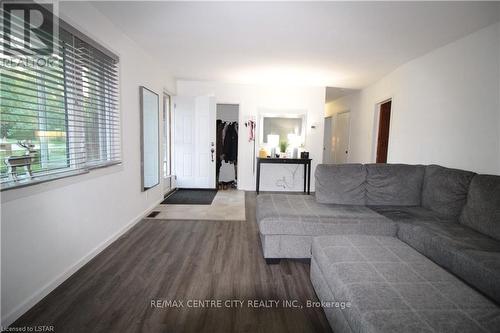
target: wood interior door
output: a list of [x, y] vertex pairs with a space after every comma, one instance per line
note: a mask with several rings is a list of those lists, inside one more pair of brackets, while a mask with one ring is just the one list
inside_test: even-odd
[[378, 132], [377, 146], [376, 163], [387, 163], [388, 148], [389, 138], [390, 120], [391, 114], [391, 101], [388, 101], [380, 105], [379, 119]]

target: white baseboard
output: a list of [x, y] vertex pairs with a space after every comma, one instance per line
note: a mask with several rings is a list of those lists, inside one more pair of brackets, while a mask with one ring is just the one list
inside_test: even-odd
[[133, 219], [120, 230], [101, 243], [81, 259], [43, 287], [9, 313], [2, 318], [1, 319], [1, 327], [7, 327], [11, 324], [40, 301], [62, 283], [106, 248], [140, 221], [163, 200], [163, 198], [149, 207], [144, 211]]

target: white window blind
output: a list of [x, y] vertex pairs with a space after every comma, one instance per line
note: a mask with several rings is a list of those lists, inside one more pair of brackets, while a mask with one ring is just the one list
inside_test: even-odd
[[[20, 56], [2, 54], [0, 78], [0, 92], [1, 124], [0, 142], [1, 184], [3, 190], [86, 172], [90, 169], [121, 163], [120, 123], [118, 81], [118, 57], [61, 21], [58, 40], [54, 47], [53, 62], [44, 66], [23, 66], [18, 64]], [[10, 36], [10, 43], [22, 42], [22, 36], [15, 34], [14, 29]], [[3, 34], [1, 42], [6, 42]], [[16, 24], [14, 16], [12, 24]], [[54, 37], [47, 35], [47, 39]]]

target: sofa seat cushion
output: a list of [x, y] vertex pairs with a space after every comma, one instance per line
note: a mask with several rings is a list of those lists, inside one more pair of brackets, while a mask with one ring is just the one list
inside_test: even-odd
[[329, 290], [323, 287], [318, 296], [325, 301], [323, 294], [328, 295], [338, 302], [350, 302], [350, 306], [343, 309], [342, 314], [352, 332], [479, 332], [496, 332], [500, 318], [500, 312], [497, 305], [439, 266], [396, 238], [375, 236], [349, 235], [316, 237], [313, 242], [312, 253], [312, 264], [318, 267], [311, 271], [313, 281], [320, 281], [315, 275], [321, 275]]
[[500, 241], [500, 176], [488, 175], [476, 175], [472, 180], [470, 186], [466, 204], [460, 217], [460, 223], [482, 233]]
[[421, 165], [389, 164], [368, 164], [365, 166], [367, 171], [366, 184], [366, 205], [387, 205], [410, 206], [421, 206], [421, 193], [425, 168]]
[[444, 219], [457, 219], [459, 216], [465, 204], [470, 183], [475, 173], [467, 171], [447, 168], [436, 165], [430, 165], [425, 167], [425, 172], [422, 193], [422, 207], [426, 208], [433, 211]]
[[440, 215], [433, 211], [419, 206], [368, 206], [372, 209], [378, 213], [394, 221], [399, 222], [426, 221], [441, 221], [443, 220]]
[[262, 194], [257, 197], [257, 220], [261, 234], [300, 235], [307, 235], [311, 236], [329, 234], [357, 234], [395, 235], [397, 224], [365, 206], [349, 205], [321, 204], [316, 202], [313, 196], [303, 195], [269, 194]]
[[400, 222], [398, 230], [398, 237], [421, 253], [462, 279], [495, 301], [500, 304], [500, 257], [500, 242], [457, 223], [413, 222]]

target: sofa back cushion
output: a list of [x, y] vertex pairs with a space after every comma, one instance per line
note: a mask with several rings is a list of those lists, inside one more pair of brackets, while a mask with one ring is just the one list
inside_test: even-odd
[[364, 165], [360, 164], [341, 164], [335, 165], [321, 164], [316, 167], [315, 176], [316, 183], [315, 186], [315, 193], [317, 202], [321, 203], [332, 204], [361, 205], [365, 205], [365, 191], [366, 169]]
[[470, 183], [475, 173], [467, 171], [447, 168], [436, 165], [430, 165], [425, 168], [422, 195], [422, 206], [433, 211], [438, 214], [441, 218], [457, 220], [466, 202]]
[[367, 164], [366, 202], [367, 205], [382, 205], [405, 206], [421, 206], [421, 195], [424, 173], [424, 166], [418, 165], [392, 164]]
[[470, 185], [466, 204], [460, 216], [459, 222], [483, 234], [491, 237], [500, 240], [500, 176], [486, 175], [475, 175], [472, 180]]

